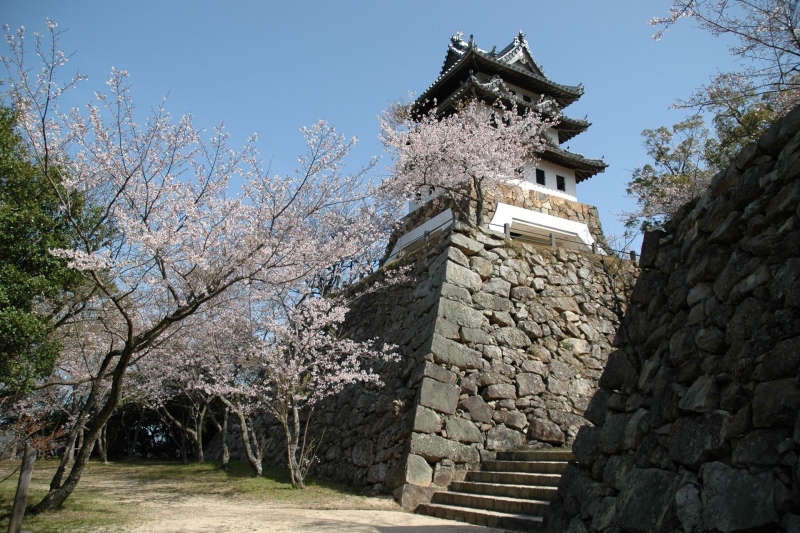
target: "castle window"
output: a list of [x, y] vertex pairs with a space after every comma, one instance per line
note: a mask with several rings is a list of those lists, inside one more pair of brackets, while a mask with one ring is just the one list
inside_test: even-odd
[[565, 177], [558, 175], [556, 176], [557, 180], [557, 189], [561, 191], [566, 191]]
[[540, 185], [545, 186], [546, 184], [545, 174], [544, 170], [540, 169], [536, 169], [536, 183]]

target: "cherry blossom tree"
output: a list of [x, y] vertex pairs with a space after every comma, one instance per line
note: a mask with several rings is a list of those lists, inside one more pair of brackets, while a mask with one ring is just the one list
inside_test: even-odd
[[415, 114], [413, 104], [392, 108], [379, 118], [384, 145], [392, 157], [391, 176], [383, 182], [383, 189], [388, 195], [410, 201], [417, 200], [433, 187], [454, 199], [473, 198], [476, 203], [475, 224], [482, 225], [485, 195], [510, 180], [520, 179], [524, 164], [535, 161], [535, 155], [546, 147], [544, 133], [555, 121], [532, 110], [520, 114], [516, 108], [506, 109], [499, 103], [493, 107], [473, 100], [466, 103], [455, 113], [440, 117], [434, 109], [421, 116]]
[[719, 96], [715, 91], [718, 86], [724, 88], [730, 77], [737, 77], [754, 88], [758, 94], [781, 95], [775, 102], [778, 114], [783, 115], [800, 101], [800, 41], [797, 36], [800, 29], [800, 0], [674, 0], [666, 16], [653, 18], [649, 23], [660, 28], [654, 37], [659, 40], [668, 29], [682, 19], [691, 19], [701, 28], [717, 36], [731, 36], [737, 43], [729, 47], [731, 54], [739, 60], [742, 67], [739, 72], [725, 74], [701, 89], [688, 101], [678, 103], [693, 107], [720, 103]]
[[[240, 284], [257, 282], [267, 287], [282, 287], [349, 256], [356, 256], [378, 238], [388, 225], [377, 221], [379, 213], [368, 200], [367, 168], [345, 175], [341, 163], [353, 145], [323, 121], [303, 131], [309, 148], [292, 176], [267, 176], [252, 138], [239, 153], [227, 147], [228, 134], [220, 127], [209, 137], [195, 127], [191, 116], [172, 119], [163, 102], [141, 120], [131, 97], [127, 71], [113, 69], [105, 92], [97, 92], [84, 109], [62, 110], [58, 105], [65, 91], [73, 90], [83, 78], [80, 74], [60, 83], [58, 74], [69, 58], [59, 48], [60, 33], [49, 20], [47, 38], [35, 34], [33, 49], [39, 68], [29, 67], [25, 31], [5, 32], [10, 52], [3, 60], [8, 72], [6, 102], [16, 109], [20, 131], [37, 168], [59, 196], [76, 247], [52, 250], [53, 255], [67, 259], [69, 267], [81, 273], [89, 289], [89, 308], [64, 321], [91, 321], [97, 324], [83, 334], [95, 336], [88, 392], [78, 415], [85, 430], [84, 441], [66, 478], [55, 483], [33, 512], [59, 507], [77, 486], [94, 444], [121, 399], [127, 369], [138, 357], [146, 357], [185, 321]], [[93, 217], [79, 217], [67, 191], [81, 191], [84, 209], [91, 209]], [[242, 193], [234, 196], [227, 191], [232, 178], [242, 181]]]
[[255, 360], [264, 378], [260, 388], [261, 399], [266, 410], [278, 420], [283, 428], [286, 441], [287, 462], [293, 488], [304, 488], [304, 478], [313, 462], [316, 442], [311, 441], [307, 430], [314, 406], [321, 400], [339, 392], [347, 385], [355, 383], [382, 384], [379, 375], [368, 365], [398, 360], [391, 346], [379, 346], [377, 340], [358, 342], [343, 334], [342, 327], [348, 308], [343, 299], [332, 297], [321, 298], [305, 292], [288, 307], [282, 308], [262, 324], [267, 334], [256, 347]]

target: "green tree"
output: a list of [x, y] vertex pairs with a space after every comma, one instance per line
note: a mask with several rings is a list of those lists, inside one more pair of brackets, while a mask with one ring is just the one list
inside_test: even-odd
[[623, 218], [629, 233], [660, 227], [684, 204], [701, 195], [717, 172], [725, 170], [747, 144], [757, 141], [773, 121], [780, 116], [782, 93], [763, 95], [748, 81], [738, 76], [722, 74], [718, 76], [689, 102], [679, 102], [678, 107], [691, 107], [712, 113], [713, 132], [708, 128], [700, 115], [694, 115], [675, 125], [642, 132], [647, 153], [652, 161], [635, 169], [626, 192], [637, 201], [638, 209], [631, 213], [624, 213]]
[[65, 214], [52, 187], [30, 162], [30, 157], [21, 138], [14, 131], [14, 113], [7, 108], [0, 108], [0, 383], [5, 392], [23, 390], [30, 387], [33, 379], [45, 376], [51, 372], [59, 351], [59, 343], [52, 339], [52, 332], [63, 311], [66, 298], [81, 285], [80, 273], [66, 268], [65, 260], [53, 257], [48, 249], [70, 247], [70, 237]]

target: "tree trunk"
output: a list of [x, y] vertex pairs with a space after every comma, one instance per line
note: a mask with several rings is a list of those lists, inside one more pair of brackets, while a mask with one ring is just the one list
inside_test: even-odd
[[288, 420], [283, 421], [283, 425], [286, 437], [287, 445], [287, 462], [290, 474], [291, 483], [293, 488], [304, 489], [303, 476], [297, 457], [300, 431], [300, 426], [299, 413], [296, 406], [292, 406]]
[[228, 420], [229, 410], [226, 405], [223, 415], [222, 434], [222, 445], [223, 449], [222, 454], [222, 467], [225, 471], [229, 471], [230, 453], [227, 441]]
[[180, 431], [180, 450], [182, 462], [184, 464], [188, 464], [188, 460], [186, 448], [186, 432]]
[[108, 464], [108, 460], [106, 451], [107, 449], [107, 441], [106, 437], [107, 433], [107, 424], [102, 427], [99, 439], [97, 445], [98, 451], [102, 464]]
[[[263, 474], [263, 470], [261, 452], [254, 434], [256, 429], [250, 428], [247, 419], [240, 409], [234, 411], [239, 420], [243, 443], [248, 461], [256, 474], [259, 478]], [[251, 441], [251, 433], [252, 435], [252, 444]]]
[[20, 533], [26, 505], [33, 468], [36, 457], [36, 451], [30, 444], [26, 442], [22, 466], [21, 467], [17, 491], [13, 505], [9, 524], [8, 533]]
[[140, 407], [139, 417], [134, 430], [134, 434], [133, 439], [129, 441], [128, 452], [127, 454], [129, 459], [135, 458], [136, 449], [139, 439], [140, 429], [142, 425], [144, 414], [144, 409]]
[[196, 418], [196, 422], [194, 430], [195, 452], [195, 459], [198, 464], [204, 464], [203, 435], [203, 431], [204, 419], [208, 404], [206, 403], [199, 411]]
[[33, 515], [45, 511], [59, 508], [74, 490], [78, 483], [86, 466], [91, 452], [103, 426], [107, 423], [120, 401], [125, 372], [133, 352], [109, 353], [101, 368], [86, 404], [93, 405], [96, 401], [100, 386], [99, 380], [104, 378], [107, 366], [115, 356], [119, 357], [113, 372], [111, 382], [111, 387], [103, 407], [88, 420], [89, 426], [88, 432], [84, 437], [83, 444], [75, 459], [69, 475], [62, 485], [57, 488], [53, 488], [52, 484], [49, 492], [32, 510]]
[[474, 186], [476, 198], [476, 224], [479, 228], [483, 223], [483, 215], [485, 200], [485, 196], [481, 181], [474, 181]]

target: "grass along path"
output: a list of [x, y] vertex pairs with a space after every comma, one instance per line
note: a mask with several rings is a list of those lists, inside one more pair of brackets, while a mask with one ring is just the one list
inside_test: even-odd
[[[131, 462], [117, 462], [106, 465], [90, 461], [78, 487], [60, 510], [33, 517], [26, 516], [22, 529], [38, 533], [103, 532], [149, 530], [155, 524], [192, 518], [179, 513], [203, 513], [202, 507], [216, 504], [232, 505], [231, 512], [238, 514], [254, 509], [358, 510], [399, 511], [398, 507], [390, 497], [365, 497], [347, 486], [310, 479], [306, 491], [292, 489], [286, 471], [267, 467], [263, 478], [255, 478], [245, 463], [232, 464], [230, 473], [223, 472], [215, 462], [202, 465], [143, 461]], [[28, 504], [32, 505], [38, 502], [45, 494], [58, 463], [54, 460], [36, 460]], [[15, 474], [0, 484], [0, 531], [6, 531], [19, 474]], [[0, 480], [18, 467], [21, 461], [0, 461]]]

